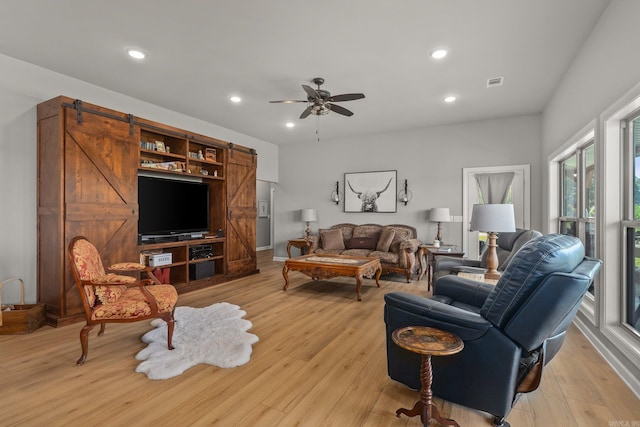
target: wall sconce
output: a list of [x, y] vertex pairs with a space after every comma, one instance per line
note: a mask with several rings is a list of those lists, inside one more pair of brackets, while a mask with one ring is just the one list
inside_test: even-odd
[[404, 179], [404, 184], [402, 188], [398, 194], [398, 198], [400, 202], [404, 203], [405, 206], [411, 201], [412, 197], [412, 193], [408, 188], [408, 184], [407, 179]]
[[336, 181], [335, 189], [332, 191], [331, 196], [331, 200], [337, 205], [339, 204], [342, 199], [342, 194], [340, 193], [339, 186], [339, 181]]

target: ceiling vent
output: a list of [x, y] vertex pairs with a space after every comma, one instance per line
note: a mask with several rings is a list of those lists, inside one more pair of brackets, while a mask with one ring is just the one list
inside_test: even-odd
[[502, 86], [503, 84], [503, 77], [495, 77], [487, 80], [487, 82], [486, 87], [489, 88], [493, 87]]

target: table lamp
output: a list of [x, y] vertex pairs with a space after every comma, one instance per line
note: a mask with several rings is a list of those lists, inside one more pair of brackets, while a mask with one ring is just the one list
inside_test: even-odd
[[442, 222], [450, 222], [450, 213], [449, 208], [432, 208], [430, 212], [430, 216], [429, 218], [431, 222], [437, 222], [437, 234], [435, 240], [442, 242], [441, 225]]
[[487, 270], [485, 273], [485, 279], [499, 279], [501, 274], [497, 272], [498, 262], [496, 239], [499, 232], [515, 232], [515, 220], [513, 204], [474, 204], [473, 207], [470, 228], [471, 231], [480, 231], [489, 233], [486, 263]]
[[305, 235], [305, 239], [309, 240], [311, 230], [310, 229], [310, 222], [314, 222], [317, 221], [317, 213], [316, 209], [301, 209], [301, 220], [306, 223]]

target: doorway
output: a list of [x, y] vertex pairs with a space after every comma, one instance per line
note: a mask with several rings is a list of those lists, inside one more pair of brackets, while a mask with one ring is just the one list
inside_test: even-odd
[[256, 204], [257, 208], [256, 229], [256, 250], [259, 251], [273, 249], [273, 208], [274, 190], [270, 182], [266, 181], [256, 180]]
[[[516, 228], [530, 229], [530, 165], [511, 165], [507, 166], [481, 167], [477, 168], [463, 168], [463, 250], [469, 259], [479, 259], [481, 252], [481, 233], [469, 230], [472, 209], [474, 204], [496, 202], [482, 199], [478, 182], [491, 177], [506, 176], [513, 177], [509, 187], [503, 192], [507, 195], [506, 202], [514, 205], [515, 220]], [[501, 203], [506, 201], [497, 201]]]

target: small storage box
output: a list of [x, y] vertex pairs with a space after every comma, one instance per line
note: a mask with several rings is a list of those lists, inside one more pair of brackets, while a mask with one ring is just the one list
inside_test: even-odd
[[149, 255], [149, 266], [153, 267], [157, 267], [171, 264], [172, 262], [172, 254], [170, 253], [164, 253], [160, 254], [153, 254]]
[[[21, 279], [13, 278], [0, 282], [0, 298], [2, 291], [2, 285], [12, 281], [19, 281], [21, 288], [21, 304], [11, 305], [9, 311], [4, 311], [0, 312], [0, 335], [19, 334], [27, 334], [43, 326], [45, 322], [45, 304], [41, 303], [37, 304], [24, 304], [24, 283]], [[0, 301], [0, 307], [6, 309], [7, 307], [2, 306]]]

